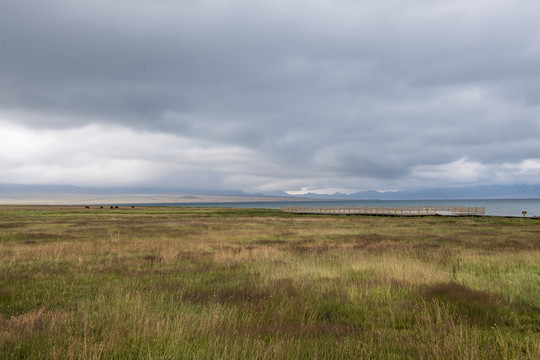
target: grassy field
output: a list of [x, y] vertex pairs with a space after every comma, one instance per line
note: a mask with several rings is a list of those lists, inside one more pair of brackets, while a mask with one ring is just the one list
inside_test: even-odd
[[351, 358], [500, 359], [540, 359], [540, 221], [528, 219], [419, 217], [409, 218], [354, 216], [297, 216], [273, 210], [243, 209], [146, 207], [110, 209], [76, 207], [0, 206], [0, 359], [347, 359]]

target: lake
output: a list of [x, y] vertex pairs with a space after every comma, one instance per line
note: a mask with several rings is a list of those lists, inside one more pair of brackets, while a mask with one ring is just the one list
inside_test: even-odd
[[485, 207], [486, 211], [486, 215], [497, 216], [522, 216], [522, 211], [527, 211], [527, 217], [540, 216], [540, 199], [492, 199], [470, 200], [296, 200], [292, 199], [291, 201], [240, 202], [204, 203], [189, 203], [145, 204], [146, 205], [160, 205], [190, 207], [222, 207], [245, 208], [259, 208], [278, 209], [282, 206], [328, 207], [347, 206], [388, 207], [427, 206], [433, 207], [438, 206], [477, 207]]

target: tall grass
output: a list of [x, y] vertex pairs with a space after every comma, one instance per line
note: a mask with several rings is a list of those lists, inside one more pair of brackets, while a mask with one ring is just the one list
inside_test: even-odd
[[270, 210], [165, 208], [154, 207], [109, 209], [74, 207], [4, 207], [0, 208], [0, 358], [105, 359], [121, 358], [184, 359], [279, 359], [422, 358], [445, 359], [540, 358], [540, 222], [529, 219], [477, 218], [418, 218], [297, 216]]

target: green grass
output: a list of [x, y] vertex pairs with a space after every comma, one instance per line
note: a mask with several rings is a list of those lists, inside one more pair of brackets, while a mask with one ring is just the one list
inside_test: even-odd
[[297, 216], [264, 209], [146, 207], [110, 209], [76, 207], [0, 206], [0, 359], [128, 359], [346, 359], [350, 358], [505, 359], [540, 359], [540, 222], [532, 219], [415, 217], [409, 218], [354, 216]]

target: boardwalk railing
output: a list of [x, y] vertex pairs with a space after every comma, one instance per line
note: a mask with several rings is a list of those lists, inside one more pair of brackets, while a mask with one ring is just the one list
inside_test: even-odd
[[456, 216], [478, 216], [485, 215], [485, 207], [463, 207], [441, 206], [392, 207], [367, 207], [359, 206], [337, 207], [302, 207], [282, 206], [281, 211], [290, 213], [301, 214], [341, 215], [375, 215], [398, 216], [424, 216], [433, 215]]

